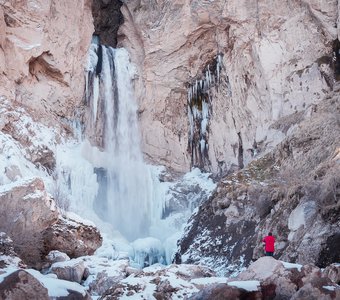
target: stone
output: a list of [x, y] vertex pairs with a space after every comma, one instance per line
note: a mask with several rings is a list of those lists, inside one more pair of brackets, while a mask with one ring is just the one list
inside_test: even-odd
[[333, 263], [325, 268], [323, 272], [323, 276], [327, 277], [333, 281], [335, 283], [339, 285], [340, 281], [340, 264], [338, 263]]
[[[128, 276], [129, 260], [113, 260], [104, 258], [94, 259], [94, 261], [90, 258], [85, 261], [88, 271], [88, 278], [86, 282], [89, 281], [89, 290], [93, 293], [100, 295], [104, 295], [107, 290], [113, 286], [117, 284]], [[135, 272], [131, 274], [136, 274]]]
[[68, 219], [61, 216], [54, 224], [44, 230], [42, 234], [45, 242], [45, 251], [49, 252], [53, 250], [58, 250], [66, 254], [71, 258], [75, 258], [88, 255], [93, 255], [96, 249], [100, 247], [102, 243], [102, 238], [97, 228], [93, 226], [83, 224], [77, 221]]
[[293, 295], [290, 299], [295, 300], [308, 300], [306, 299], [325, 300], [338, 299], [340, 296], [340, 288], [336, 285], [329, 280], [331, 279], [321, 278], [314, 278], [312, 281], [307, 283]]
[[46, 255], [46, 260], [51, 264], [57, 263], [58, 262], [62, 262], [69, 261], [70, 259], [68, 255], [64, 253], [57, 250], [51, 250], [47, 256]]
[[219, 284], [215, 285], [210, 285], [204, 288], [200, 291], [189, 298], [191, 300], [202, 300], [217, 299], [215, 300], [233, 299], [237, 300], [244, 299], [262, 299], [260, 291], [256, 292], [257, 291], [253, 292], [245, 291], [245, 290], [234, 287], [229, 286], [225, 284]]
[[61, 279], [74, 282], [81, 283], [82, 280], [84, 276], [85, 270], [85, 266], [83, 261], [79, 260], [74, 260], [74, 259], [69, 261], [63, 262], [58, 262], [53, 264], [50, 269], [51, 272], [57, 275], [58, 279]]
[[20, 268], [25, 268], [26, 266], [18, 256], [14, 249], [14, 246], [13, 241], [6, 233], [2, 232], [0, 232], [0, 269], [5, 269], [8, 267], [12, 267], [17, 268], [22, 267]]
[[49, 197], [45, 189], [44, 182], [39, 178], [17, 181], [12, 184], [4, 185], [0, 192], [0, 200], [2, 207], [0, 221], [0, 230], [5, 232], [12, 237], [14, 249], [21, 259], [30, 266], [34, 266], [39, 268], [39, 265], [46, 254], [44, 246], [44, 238], [42, 233], [51, 226], [58, 220], [58, 212], [53, 199]]
[[0, 284], [0, 299], [13, 300], [35, 299], [38, 300], [49, 300], [48, 290], [40, 283], [37, 279], [27, 272], [23, 270], [17, 270], [4, 278], [4, 279]]

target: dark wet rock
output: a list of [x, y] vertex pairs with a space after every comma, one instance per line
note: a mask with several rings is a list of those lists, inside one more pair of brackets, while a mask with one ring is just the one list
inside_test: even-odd
[[92, 12], [94, 20], [95, 31], [94, 34], [99, 35], [101, 44], [113, 47], [116, 47], [117, 41], [117, 33], [119, 26], [123, 23], [123, 19], [122, 15], [120, 11], [120, 7], [122, 6], [122, 2], [118, 0], [94, 0], [92, 3]]

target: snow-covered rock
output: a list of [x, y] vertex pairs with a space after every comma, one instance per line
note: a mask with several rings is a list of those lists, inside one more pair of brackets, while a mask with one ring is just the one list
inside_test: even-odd
[[18, 270], [5, 277], [0, 284], [0, 299], [6, 299], [10, 300], [19, 299], [30, 299], [45, 300], [49, 300], [48, 290], [42, 283], [29, 273], [24, 270]]
[[68, 255], [60, 251], [56, 250], [51, 250], [46, 257], [46, 261], [51, 264], [57, 263], [58, 262], [62, 262], [69, 261], [70, 259]]
[[80, 256], [91, 255], [95, 252], [96, 249], [100, 247], [102, 242], [102, 238], [100, 233], [96, 227], [92, 225], [87, 225], [82, 223], [75, 220], [69, 219], [65, 217], [59, 216], [58, 220], [44, 231], [43, 234], [45, 242], [45, 251], [49, 252], [50, 251], [56, 249], [67, 254], [71, 258], [75, 258]]
[[71, 260], [62, 262], [58, 262], [53, 264], [50, 269], [50, 272], [56, 274], [59, 279], [80, 283], [83, 279], [86, 267], [83, 261], [79, 259], [73, 259]]
[[24, 263], [22, 261], [18, 256], [14, 249], [14, 244], [12, 240], [6, 233], [2, 232], [0, 232], [0, 269], [4, 269], [10, 267], [18, 268], [21, 267], [26, 267]]
[[19, 180], [11, 184], [3, 185], [0, 189], [0, 200], [2, 208], [0, 212], [0, 230], [6, 232], [13, 240], [15, 250], [25, 263], [38, 267], [41, 260], [46, 254], [43, 241], [43, 232], [58, 220], [58, 211], [54, 201], [47, 193], [45, 189], [44, 182], [39, 178], [31, 178], [24, 180]]

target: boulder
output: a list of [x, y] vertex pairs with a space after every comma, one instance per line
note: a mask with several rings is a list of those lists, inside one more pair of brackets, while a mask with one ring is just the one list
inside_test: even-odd
[[46, 255], [46, 260], [51, 264], [57, 263], [58, 262], [62, 262], [69, 261], [70, 259], [68, 255], [64, 253], [57, 250], [51, 250], [47, 256]]
[[340, 298], [340, 290], [339, 286], [333, 283], [330, 279], [326, 278], [319, 278], [321, 277], [313, 279], [307, 283], [296, 292], [290, 299], [293, 300], [331, 300]]
[[334, 263], [328, 266], [324, 269], [323, 274], [324, 277], [328, 277], [330, 279], [335, 283], [339, 285], [340, 283], [340, 263]]
[[202, 289], [202, 290], [188, 298], [190, 300], [208, 300], [212, 299], [217, 300], [222, 300], [231, 299], [235, 300], [248, 299], [262, 299], [262, 295], [260, 291], [248, 291], [235, 287], [230, 286], [226, 284], [219, 284], [215, 285], [210, 285]]
[[56, 223], [47, 228], [43, 232], [43, 237], [45, 245], [45, 251], [49, 252], [53, 250], [58, 250], [66, 254], [71, 258], [76, 258], [81, 256], [92, 255], [96, 249], [100, 247], [102, 243], [102, 238], [97, 228], [93, 226], [84, 224], [75, 220], [68, 219], [64, 217], [60, 216]]
[[73, 259], [69, 261], [55, 263], [51, 266], [50, 271], [55, 274], [57, 275], [58, 279], [61, 279], [74, 282], [80, 283], [82, 280], [84, 276], [85, 269], [86, 269], [83, 261], [78, 259]]
[[122, 280], [128, 276], [127, 269], [129, 266], [129, 260], [119, 260], [115, 261], [110, 259], [105, 258], [93, 257], [87, 257], [84, 262], [87, 268], [88, 272], [88, 277], [84, 283], [89, 286], [90, 292], [96, 294], [103, 295], [105, 291]]
[[33, 178], [22, 180], [2, 186], [0, 192], [0, 200], [1, 204], [0, 217], [0, 231], [4, 231], [12, 238], [14, 249], [26, 264], [39, 268], [42, 260], [47, 253], [44, 247], [44, 237], [43, 232], [54, 224], [58, 219], [58, 212], [53, 199], [47, 193], [45, 189], [44, 182], [39, 178]]
[[33, 276], [27, 272], [23, 270], [17, 270], [6, 277], [0, 284], [0, 299], [13, 300], [29, 300], [33, 299], [40, 300], [49, 300], [48, 290]]

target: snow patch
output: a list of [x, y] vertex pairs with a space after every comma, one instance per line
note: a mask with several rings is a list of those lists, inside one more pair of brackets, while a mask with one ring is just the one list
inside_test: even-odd
[[248, 291], [258, 291], [259, 285], [260, 287], [260, 282], [258, 281], [232, 281], [227, 283], [228, 285], [243, 289], [244, 289]]

